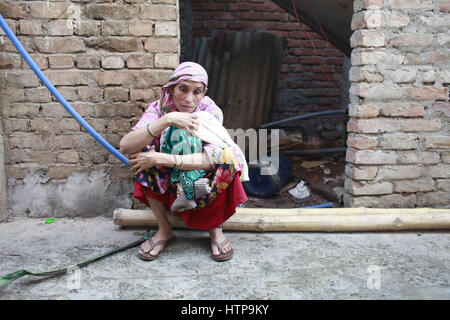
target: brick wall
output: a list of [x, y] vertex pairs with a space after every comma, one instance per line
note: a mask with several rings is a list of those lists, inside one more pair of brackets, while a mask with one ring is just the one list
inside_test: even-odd
[[[348, 88], [345, 80], [347, 72], [344, 68], [345, 57], [342, 53], [327, 42], [323, 36], [311, 31], [306, 25], [297, 23], [297, 19], [269, 0], [192, 0], [184, 2], [190, 2], [193, 14], [193, 37], [208, 37], [236, 31], [244, 31], [262, 29], [287, 39], [287, 44], [281, 69], [275, 120], [287, 118], [293, 115], [330, 109], [347, 108], [347, 97]], [[306, 31], [309, 32], [317, 49], [318, 58], [314, 55], [313, 48]], [[318, 59], [324, 65], [323, 69], [329, 74], [330, 82], [319, 65]]]
[[[14, 1], [0, 1], [0, 12], [30, 54], [49, 79], [76, 110], [99, 134], [117, 148], [121, 137], [127, 133], [149, 103], [158, 97], [160, 86], [165, 83], [178, 62], [179, 48], [178, 4], [176, 0], [132, 0], [110, 1], [73, 0], [45, 1]], [[1, 30], [0, 80], [1, 84], [1, 106], [5, 155], [5, 169], [8, 182], [8, 211], [12, 215], [45, 216], [111, 214], [114, 208], [131, 206], [129, 193], [133, 191], [130, 170], [93, 139], [51, 95], [29, 68], [6, 36]]]
[[450, 21], [448, 1], [414, 0], [356, 0], [354, 4], [355, 13], [352, 22], [353, 34], [351, 38], [352, 51], [350, 77], [351, 81], [348, 132], [349, 130], [346, 175], [346, 206], [401, 207], [450, 206], [450, 109], [449, 98], [450, 66], [449, 33]]

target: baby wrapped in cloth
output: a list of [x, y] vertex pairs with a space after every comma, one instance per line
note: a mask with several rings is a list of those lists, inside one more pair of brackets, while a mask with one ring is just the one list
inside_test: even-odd
[[[198, 128], [194, 131], [195, 137], [190, 135], [184, 130], [178, 129], [173, 126], [166, 128], [161, 134], [161, 152], [177, 155], [183, 155], [203, 152], [202, 151], [203, 142], [210, 143], [224, 149], [221, 159], [222, 163], [226, 163], [232, 165], [235, 160], [231, 151], [227, 152], [231, 147], [242, 155], [242, 159], [246, 159], [238, 145], [234, 143], [228, 132], [215, 117], [210, 112], [200, 111], [195, 113], [199, 122]], [[182, 211], [192, 209], [196, 207], [195, 200], [211, 192], [211, 187], [207, 178], [204, 178], [207, 173], [203, 170], [196, 170], [182, 171], [172, 167], [170, 170], [171, 183], [177, 185], [177, 199], [172, 203], [171, 211]], [[244, 160], [242, 173], [240, 177], [241, 181], [249, 181], [248, 166]]]

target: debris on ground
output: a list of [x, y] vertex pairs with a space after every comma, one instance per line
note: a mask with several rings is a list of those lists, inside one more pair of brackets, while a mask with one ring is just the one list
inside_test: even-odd
[[310, 195], [309, 189], [306, 187], [305, 182], [306, 181], [300, 181], [296, 186], [296, 187], [289, 190], [289, 193], [293, 196], [298, 199], [303, 199], [309, 197]]
[[[345, 155], [334, 156], [330, 155], [319, 154], [317, 155], [293, 155], [288, 157], [292, 164], [292, 172], [290, 177], [277, 195], [270, 198], [260, 198], [248, 196], [248, 201], [243, 206], [257, 208], [295, 208], [312, 206], [329, 202], [333, 202], [335, 207], [342, 207], [343, 203], [345, 172]], [[306, 186], [310, 192], [310, 196], [299, 200], [288, 191], [298, 185], [299, 181], [304, 181]]]

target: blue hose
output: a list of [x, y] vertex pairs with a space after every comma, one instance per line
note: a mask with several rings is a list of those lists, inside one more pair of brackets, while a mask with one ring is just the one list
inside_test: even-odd
[[129, 167], [130, 167], [129, 160], [103, 138], [81, 117], [65, 99], [50, 82], [33, 60], [19, 41], [15, 35], [11, 30], [0, 13], [0, 25], [6, 34], [12, 42], [17, 49], [21, 55], [38, 77], [62, 105], [75, 119], [79, 123], [104, 147], [121, 161]]
[[334, 203], [332, 202], [328, 202], [330, 203], [326, 203], [312, 206], [306, 207], [301, 207], [301, 209], [305, 209], [320, 208], [325, 208], [332, 207]]
[[[300, 207], [295, 209], [305, 209], [322, 208], [326, 208], [331, 207], [335, 204], [332, 202], [328, 202], [330, 203], [326, 203], [312, 206], [304, 207]], [[245, 208], [247, 207], [238, 206], [238, 208]], [[287, 210], [289, 210], [288, 208]]]

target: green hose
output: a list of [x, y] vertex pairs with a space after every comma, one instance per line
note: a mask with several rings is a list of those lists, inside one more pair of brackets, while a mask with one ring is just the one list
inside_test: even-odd
[[50, 271], [44, 272], [31, 272], [27, 270], [21, 270], [3, 275], [0, 280], [0, 288], [4, 287], [13, 281], [21, 277], [26, 275], [39, 276], [53, 276], [62, 274], [66, 273], [69, 268], [73, 268], [75, 266], [81, 268], [91, 263], [116, 253], [136, 246], [148, 239], [148, 238], [153, 235], [147, 234], [142, 239], [138, 240], [119, 248], [117, 248], [103, 254], [100, 254], [75, 265], [62, 268]]

